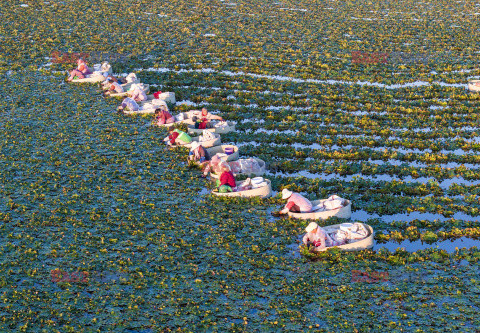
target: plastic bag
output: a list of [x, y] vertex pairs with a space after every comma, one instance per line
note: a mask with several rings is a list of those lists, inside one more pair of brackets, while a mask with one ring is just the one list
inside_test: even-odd
[[367, 237], [368, 233], [367, 229], [360, 223], [354, 223], [352, 227], [350, 229], [350, 239], [362, 239], [366, 237]]
[[221, 121], [217, 123], [214, 126], [214, 127], [219, 129], [223, 129], [227, 127], [228, 127], [228, 125], [226, 121]]
[[326, 210], [331, 210], [339, 208], [344, 206], [343, 205], [344, 199], [343, 199], [336, 195], [332, 195], [323, 202], [323, 205]]
[[137, 77], [135, 73], [131, 73], [127, 75], [126, 79], [127, 83], [129, 83], [133, 82], [137, 80]]
[[254, 159], [253, 158], [250, 158], [246, 159], [242, 159], [238, 160], [240, 165], [240, 169], [241, 171], [239, 173], [249, 174], [254, 173], [259, 173], [261, 170], [259, 163]]
[[176, 102], [175, 97], [175, 93], [171, 92], [162, 92], [154, 94], [154, 96], [156, 99], [160, 99], [166, 101], [170, 101], [168, 102], [174, 103]]
[[215, 139], [216, 137], [214, 133], [210, 131], [206, 130], [204, 130], [203, 132], [202, 130], [202, 135], [200, 139], [200, 141], [207, 141]]
[[350, 238], [350, 233], [346, 232], [342, 230], [338, 230], [335, 232], [330, 234], [330, 237], [338, 244], [336, 245], [346, 244], [351, 237]]
[[111, 68], [111, 65], [107, 62], [103, 62], [105, 63], [102, 63], [101, 67], [101, 71], [104, 72], [110, 72]]
[[229, 162], [229, 167], [230, 165], [231, 170], [234, 174], [238, 174], [241, 173], [242, 168], [239, 160], [235, 161], [233, 161]]
[[130, 87], [129, 91], [133, 91], [137, 89], [145, 91], [145, 85], [142, 83], [135, 83], [137, 84], [132, 84]]
[[267, 183], [263, 177], [256, 177], [252, 179], [251, 178], [251, 183], [253, 188], [257, 188], [266, 186], [267, 184]]

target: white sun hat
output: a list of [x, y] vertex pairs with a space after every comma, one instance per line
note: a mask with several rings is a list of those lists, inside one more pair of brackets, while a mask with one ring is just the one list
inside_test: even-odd
[[193, 141], [191, 145], [191, 151], [192, 151], [199, 147], [200, 145], [200, 143], [196, 141]]
[[287, 189], [283, 189], [282, 192], [282, 199], [288, 199], [293, 193], [293, 192]]
[[308, 233], [314, 230], [318, 227], [318, 224], [314, 222], [312, 222], [306, 227], [305, 231]]

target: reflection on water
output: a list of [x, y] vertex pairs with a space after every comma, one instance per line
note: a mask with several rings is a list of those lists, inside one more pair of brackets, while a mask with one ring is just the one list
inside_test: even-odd
[[286, 246], [287, 250], [289, 250], [289, 254], [292, 254], [294, 258], [300, 258], [302, 257], [299, 251], [299, 243], [294, 243]]
[[376, 243], [373, 249], [378, 250], [382, 248], [385, 248], [392, 252], [399, 248], [403, 248], [409, 252], [414, 252], [420, 250], [431, 249], [435, 249], [444, 250], [450, 253], [454, 252], [456, 248], [467, 248], [476, 247], [480, 248], [480, 240], [463, 237], [458, 239], [441, 241], [431, 244], [425, 243], [420, 240], [414, 241], [406, 240], [399, 243], [394, 241], [390, 241], [386, 243], [380, 244]]
[[206, 195], [210, 194], [210, 190], [207, 188], [203, 188], [198, 194], [198, 196], [205, 195]]

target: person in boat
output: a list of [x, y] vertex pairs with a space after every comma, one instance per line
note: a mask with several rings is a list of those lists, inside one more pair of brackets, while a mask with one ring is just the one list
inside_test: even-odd
[[173, 123], [175, 122], [175, 118], [169, 113], [163, 105], [156, 109], [155, 110], [155, 119], [154, 124], [159, 125], [163, 125]]
[[130, 97], [126, 97], [122, 102], [122, 103], [117, 109], [118, 111], [122, 111], [126, 109], [126, 110], [131, 111], [139, 111], [139, 107], [137, 103], [131, 98]]
[[210, 156], [207, 151], [199, 142], [195, 141], [191, 143], [191, 149], [188, 156], [188, 161], [195, 161], [199, 162], [202, 167], [211, 160]]
[[171, 146], [178, 145], [184, 145], [192, 142], [192, 138], [185, 132], [178, 129], [173, 129], [175, 128], [171, 127], [169, 129], [169, 136], [164, 139], [165, 142], [166, 140], [166, 144]]
[[67, 80], [67, 81], [71, 81], [73, 80], [75, 76], [79, 79], [83, 79], [87, 77], [87, 75], [88, 75], [92, 74], [91, 70], [88, 67], [86, 63], [83, 59], [82, 60], [81, 58], [77, 60], [77, 68], [73, 70], [70, 72], [70, 76]]
[[128, 95], [137, 102], [139, 102], [146, 101], [148, 98], [144, 90], [139, 86], [135, 84], [132, 90], [128, 92]]
[[108, 76], [111, 69], [111, 65], [106, 61], [101, 64], [100, 71], [101, 72], [103, 76], [107, 77]]
[[317, 223], [311, 222], [305, 229], [306, 233], [303, 238], [303, 243], [308, 246], [310, 244], [314, 245], [316, 250], [319, 250], [328, 247], [341, 245], [340, 242], [333, 240], [323, 228], [319, 227]]
[[230, 168], [227, 163], [223, 163], [221, 164], [222, 168], [222, 171], [220, 175], [219, 179], [216, 180], [216, 184], [218, 189], [218, 192], [221, 193], [233, 192], [236, 187], [236, 183], [235, 178]]
[[205, 120], [204, 119], [209, 121], [214, 120], [224, 121], [224, 119], [220, 116], [215, 115], [210, 113], [206, 108], [202, 108], [201, 111], [196, 110], [192, 110], [194, 115], [198, 117], [203, 120]]
[[108, 79], [107, 90], [104, 94], [106, 96], [107, 96], [114, 93], [123, 93], [124, 91], [123, 87], [117, 82], [112, 78]]
[[282, 214], [287, 214], [290, 210], [290, 212], [303, 213], [307, 213], [312, 211], [312, 203], [307, 199], [298, 193], [294, 193], [287, 189], [283, 189], [282, 194], [282, 199], [287, 199], [287, 202], [284, 208], [279, 212]]
[[216, 174], [220, 174], [223, 170], [223, 165], [221, 164], [227, 164], [227, 162], [222, 160], [222, 159], [218, 153], [213, 156], [209, 162], [205, 167], [203, 171], [202, 178], [206, 178], [209, 172], [212, 172]]
[[198, 118], [197, 116], [193, 116], [192, 119], [192, 120], [194, 123], [194, 128], [197, 129], [203, 129], [212, 128], [212, 125], [209, 120], [205, 119]]
[[120, 85], [124, 83], [118, 78], [110, 74], [110, 75], [107, 76], [105, 81], [102, 82], [103, 90], [107, 90], [109, 89], [111, 85], [110, 80], [113, 80], [113, 82], [118, 82], [116, 83], [120, 84]]

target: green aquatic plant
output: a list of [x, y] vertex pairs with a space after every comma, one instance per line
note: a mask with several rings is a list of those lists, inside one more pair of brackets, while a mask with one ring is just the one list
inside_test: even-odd
[[[175, 92], [178, 104], [168, 106], [175, 114], [204, 106], [229, 120], [237, 121], [237, 132], [222, 135], [222, 142], [238, 142], [242, 157], [258, 156], [266, 161], [274, 192], [288, 188], [318, 199], [336, 193], [353, 201], [353, 213], [367, 218], [375, 231], [377, 244], [387, 240], [436, 241], [479, 236], [478, 113], [480, 95], [466, 92], [465, 83], [479, 74], [474, 4], [442, 1], [423, 3], [412, 1], [382, 3], [332, 2], [223, 2], [141, 1], [137, 3], [76, 1], [14, 2], [2, 10], [0, 60], [1, 122], [0, 251], [5, 261], [0, 265], [1, 331], [51, 332], [122, 331], [298, 331], [329, 332], [438, 331], [473, 332], [480, 326], [476, 310], [479, 249], [463, 248], [449, 254], [433, 248], [417, 252], [374, 250], [346, 253], [333, 249], [316, 255], [299, 244], [307, 221], [274, 217], [270, 213], [285, 203], [278, 196], [264, 200], [212, 197], [204, 190], [212, 185], [186, 164], [186, 149], [168, 150], [161, 142], [166, 130], [147, 126], [151, 117], [127, 117], [113, 112], [119, 101], [103, 98], [97, 85], [77, 86], [64, 84], [65, 70], [73, 68], [76, 54], [82, 53], [90, 65], [108, 59], [116, 73], [136, 72], [141, 80], [157, 90]], [[376, 283], [352, 282], [352, 270], [367, 272], [387, 272], [389, 280]], [[352, 64], [354, 52], [387, 54], [386, 63]], [[318, 222], [322, 226], [342, 222], [332, 219]]]

